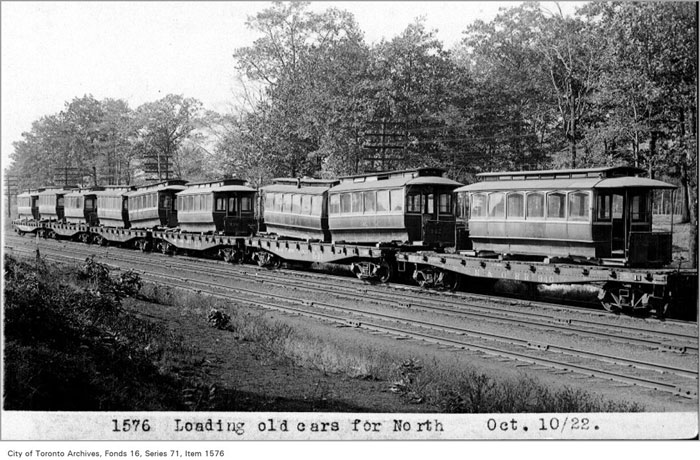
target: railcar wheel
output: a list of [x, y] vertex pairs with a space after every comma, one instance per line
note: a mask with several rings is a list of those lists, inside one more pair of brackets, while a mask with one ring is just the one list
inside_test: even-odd
[[443, 277], [442, 284], [445, 289], [453, 292], [459, 289], [461, 282], [461, 278], [459, 274], [449, 271], [443, 271]]
[[157, 248], [159, 249], [161, 253], [168, 255], [173, 253], [174, 251], [174, 246], [169, 243], [164, 241], [157, 243]]
[[383, 261], [377, 268], [375, 273], [378, 281], [381, 283], [385, 283], [389, 282], [392, 276], [393, 272], [391, 265], [387, 261]]
[[233, 248], [224, 248], [220, 253], [223, 260], [228, 263], [236, 263], [240, 264], [243, 263], [243, 256], [240, 251]]
[[273, 254], [263, 251], [256, 253], [255, 259], [258, 265], [261, 267], [275, 268], [275, 269], [280, 267], [282, 262], [280, 258]]
[[48, 230], [47, 235], [47, 237], [53, 239], [58, 240], [58, 234], [53, 230]]
[[603, 308], [607, 311], [613, 313], [620, 313], [621, 309], [616, 305], [610, 302], [607, 302], [601, 301]]
[[81, 242], [86, 244], [90, 244], [90, 239], [91, 241], [90, 234], [88, 233], [81, 233], [78, 238]]
[[619, 313], [623, 311], [637, 315], [643, 316], [650, 315], [652, 308], [657, 304], [657, 299], [650, 292], [646, 292], [637, 286], [621, 283], [607, 283], [600, 292], [599, 298], [605, 310], [614, 313]]
[[107, 241], [102, 235], [96, 234], [94, 234], [92, 239], [92, 243], [101, 246], [105, 246], [107, 245]]
[[150, 244], [147, 240], [143, 239], [139, 239], [135, 243], [136, 248], [142, 252], [146, 252], [146, 251], [150, 250]]

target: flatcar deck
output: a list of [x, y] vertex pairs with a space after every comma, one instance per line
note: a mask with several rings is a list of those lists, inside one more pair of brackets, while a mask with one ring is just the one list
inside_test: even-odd
[[679, 273], [696, 274], [695, 270], [657, 269], [653, 270], [612, 266], [585, 265], [509, 260], [500, 260], [468, 256], [460, 254], [449, 254], [422, 251], [414, 253], [400, 253], [397, 257], [397, 261], [429, 266], [477, 278], [503, 279], [544, 284], [577, 284], [602, 283], [612, 281], [627, 283], [658, 285], [667, 285], [669, 276], [673, 276]]

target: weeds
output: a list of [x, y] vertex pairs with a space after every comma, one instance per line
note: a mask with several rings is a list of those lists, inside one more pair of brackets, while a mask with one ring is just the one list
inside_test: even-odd
[[89, 259], [77, 269], [67, 266], [54, 270], [43, 261], [28, 263], [5, 257], [5, 408], [15, 410], [182, 410], [188, 408], [180, 395], [181, 382], [161, 372], [154, 363], [165, 356], [170, 343], [180, 343], [160, 325], [138, 319], [122, 312], [121, 301], [140, 286], [140, 277], [130, 271], [113, 277], [106, 266]]
[[[319, 370], [327, 374], [342, 373], [353, 378], [387, 382], [387, 387], [409, 403], [425, 405], [427, 411], [451, 413], [545, 412], [632, 412], [644, 410], [640, 405], [603, 400], [584, 391], [568, 388], [553, 390], [531, 379], [497, 380], [471, 369], [458, 368], [436, 361], [426, 362], [391, 351], [380, 351], [364, 344], [338, 343], [337, 337], [323, 338], [303, 333], [287, 324], [270, 320], [266, 314], [246, 312], [214, 297], [142, 282], [137, 273], [126, 272], [114, 277], [107, 267], [89, 259], [75, 271], [61, 270], [66, 276], [56, 276], [42, 258], [31, 264], [5, 257], [6, 300], [5, 323], [6, 340], [5, 409], [28, 410], [215, 410], [236, 404], [236, 394], [211, 382], [201, 353], [161, 324], [142, 320], [126, 313], [121, 306], [122, 299], [138, 292], [140, 297], [160, 303], [181, 307], [181, 314], [199, 318], [214, 328], [236, 334], [236, 338], [248, 342], [249, 350], [260, 360], [284, 362]], [[332, 396], [332, 387], [320, 378], [307, 397], [324, 402]]]
[[634, 403], [608, 401], [583, 391], [566, 388], [554, 391], [532, 379], [524, 377], [513, 380], [498, 380], [472, 369], [455, 369], [436, 360], [426, 365], [415, 357], [405, 358], [394, 353], [380, 352], [368, 346], [340, 343], [332, 338], [327, 340], [300, 332], [283, 323], [270, 321], [264, 313], [250, 314], [207, 296], [158, 291], [166, 298], [185, 299], [178, 301], [187, 305], [187, 311], [196, 316], [208, 310], [207, 321], [234, 330], [244, 339], [251, 342], [251, 351], [258, 359], [288, 361], [296, 365], [321, 371], [327, 374], [344, 374], [357, 379], [388, 381], [388, 390], [400, 395], [407, 403], [425, 405], [446, 413], [563, 412], [641, 412], [644, 408]]

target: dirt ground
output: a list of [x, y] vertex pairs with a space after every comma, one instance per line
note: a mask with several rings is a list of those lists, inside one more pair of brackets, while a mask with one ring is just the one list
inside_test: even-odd
[[[396, 394], [390, 391], [390, 382], [366, 380], [299, 367], [288, 361], [259, 356], [254, 344], [241, 339], [236, 333], [211, 327], [206, 320], [206, 313], [189, 311], [176, 307], [129, 299], [124, 306], [141, 317], [164, 323], [198, 351], [203, 362], [202, 369], [216, 385], [229, 403], [226, 411], [256, 411], [275, 412], [292, 411], [315, 412], [434, 412], [435, 408], [406, 403]], [[276, 314], [270, 314], [270, 319], [279, 319]]]
[[[423, 403], [413, 403], [392, 391], [393, 382], [353, 378], [344, 374], [330, 374], [320, 370], [301, 367], [287, 360], [260, 356], [254, 344], [241, 339], [236, 333], [211, 327], [207, 321], [207, 313], [190, 309], [150, 303], [131, 299], [124, 306], [148, 320], [161, 322], [178, 334], [201, 355], [202, 362], [201, 371], [207, 373], [207, 381], [216, 382], [219, 397], [225, 398], [225, 403], [217, 406], [227, 411], [265, 411], [411, 413], [440, 412], [439, 408]], [[475, 356], [459, 350], [445, 348], [409, 340], [399, 340], [357, 328], [338, 327], [338, 325], [275, 312], [264, 312], [265, 316], [274, 321], [283, 322], [298, 330], [343, 343], [360, 342], [366, 346], [423, 362], [438, 362], [447, 367], [474, 369], [496, 379], [516, 379], [525, 375], [553, 388], [579, 388], [611, 400], [636, 402], [650, 412], [681, 411], [693, 410], [689, 401], [673, 395], [659, 396], [642, 389], [628, 386], [616, 386], [583, 376], [574, 378], [531, 366], [523, 366], [486, 356]]]

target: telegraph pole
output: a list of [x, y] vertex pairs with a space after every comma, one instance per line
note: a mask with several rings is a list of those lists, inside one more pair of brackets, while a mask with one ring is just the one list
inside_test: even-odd
[[17, 188], [18, 184], [17, 180], [17, 176], [13, 174], [8, 174], [6, 171], [4, 180], [6, 184], [7, 206], [7, 212], [8, 220], [12, 218], [11, 208], [13, 203], [12, 197], [17, 195]]

